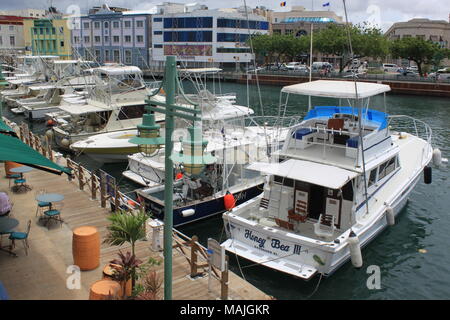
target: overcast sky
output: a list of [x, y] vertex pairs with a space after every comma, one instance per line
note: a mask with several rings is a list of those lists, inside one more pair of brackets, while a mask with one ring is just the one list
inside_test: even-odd
[[[346, 0], [348, 10], [349, 20], [354, 23], [365, 21], [378, 24], [382, 29], [386, 30], [393, 23], [399, 21], [406, 21], [416, 17], [444, 20], [448, 21], [450, 12], [450, 0]], [[163, 1], [129, 0], [53, 0], [53, 5], [61, 11], [65, 12], [69, 5], [76, 4], [80, 6], [82, 13], [86, 12], [86, 9], [95, 5], [100, 5], [106, 2], [109, 6], [118, 6], [133, 9], [150, 9]], [[339, 15], [344, 16], [342, 0], [301, 0], [293, 1], [285, 0], [288, 6], [284, 7], [280, 7], [281, 0], [246, 0], [246, 4], [251, 7], [260, 6], [265, 6], [276, 11], [289, 11], [291, 6], [300, 5], [306, 7], [309, 11], [313, 5], [315, 10], [322, 9], [322, 4], [330, 2], [330, 6], [324, 9], [334, 11]], [[16, 0], [12, 1], [2, 0], [2, 10], [28, 8], [44, 9], [48, 7], [52, 0]], [[228, 7], [236, 7], [244, 4], [244, 0], [230, 0], [225, 2], [217, 0], [203, 0], [199, 1], [187, 0], [175, 0], [172, 2], [185, 3], [190, 3], [195, 2], [207, 5], [210, 8], [221, 8], [226, 3]]]

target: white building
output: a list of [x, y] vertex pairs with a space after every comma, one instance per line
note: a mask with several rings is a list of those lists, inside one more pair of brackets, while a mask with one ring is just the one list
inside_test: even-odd
[[47, 12], [46, 10], [36, 9], [22, 9], [18, 10], [0, 10], [0, 15], [15, 16], [33, 18], [42, 18], [46, 16]]
[[0, 50], [15, 51], [21, 50], [21, 51], [25, 50], [24, 31], [23, 20], [27, 18], [12, 16], [0, 15]]
[[190, 67], [219, 66], [223, 68], [233, 68], [246, 67], [254, 58], [249, 47], [246, 42], [250, 34], [260, 33], [264, 34], [268, 33], [269, 25], [266, 18], [249, 12], [248, 17], [244, 11], [236, 9], [227, 9], [207, 10], [205, 6], [198, 7], [194, 10], [185, 6], [174, 6], [167, 5], [158, 7], [157, 14], [152, 17], [152, 65], [160, 69], [165, 63], [165, 56], [172, 55], [177, 56], [177, 60], [181, 62], [183, 66]]

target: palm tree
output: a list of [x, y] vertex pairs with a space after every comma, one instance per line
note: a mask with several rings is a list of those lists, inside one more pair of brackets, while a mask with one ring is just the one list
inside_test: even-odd
[[[112, 245], [122, 245], [126, 242], [131, 243], [131, 256], [135, 258], [135, 244], [137, 241], [145, 239], [146, 235], [145, 230], [145, 223], [148, 217], [144, 212], [140, 211], [134, 213], [132, 212], [120, 211], [114, 213], [107, 218], [112, 223], [107, 228], [109, 232], [103, 242]], [[132, 287], [134, 288], [136, 280], [136, 269], [134, 266], [131, 273]]]
[[148, 217], [145, 213], [141, 212], [116, 212], [109, 216], [108, 219], [112, 224], [106, 228], [110, 231], [103, 242], [112, 245], [117, 245], [119, 246], [127, 242], [131, 244], [132, 254], [133, 256], [135, 253], [135, 244], [138, 240], [142, 240], [146, 238], [145, 227], [145, 223]]

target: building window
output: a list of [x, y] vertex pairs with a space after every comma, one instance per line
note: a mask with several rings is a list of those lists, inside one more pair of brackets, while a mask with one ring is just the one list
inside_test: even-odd
[[10, 31], [14, 31], [14, 26], [12, 25], [10, 25], [9, 28]]
[[179, 28], [177, 29], [184, 28], [212, 28], [213, 26], [213, 21], [212, 17], [191, 17], [187, 18], [164, 18], [164, 28]]
[[124, 40], [126, 43], [130, 43], [131, 41], [131, 36], [130, 35], [126, 35], [124, 36]]
[[120, 51], [118, 50], [114, 50], [113, 53], [113, 61], [117, 63], [121, 62], [120, 61]]
[[116, 43], [120, 42], [120, 37], [118, 36], [113, 36], [113, 42]]
[[136, 27], [139, 28], [143, 28], [144, 26], [144, 21], [140, 20], [136, 21]]
[[100, 29], [100, 22], [94, 22], [94, 28], [96, 29]]
[[74, 36], [74, 43], [79, 43], [79, 36]]
[[143, 43], [144, 41], [144, 37], [141, 35], [137, 35], [137, 39], [136, 37], [138, 43]]
[[64, 46], [64, 41], [60, 41], [60, 47], [63, 48]]
[[132, 54], [131, 50], [125, 50], [125, 64], [131, 64], [132, 62]]
[[163, 45], [161, 44], [154, 44], [154, 48], [163, 48]]
[[104, 38], [104, 42], [107, 43], [109, 42], [109, 36], [105, 36]]
[[217, 33], [217, 42], [238, 42], [242, 43], [246, 42], [248, 38], [248, 34], [228, 33]]
[[278, 30], [273, 30], [273, 34], [276, 34], [281, 35], [281, 30], [277, 29]]
[[101, 59], [101, 54], [100, 50], [95, 50], [95, 59], [98, 61], [102, 60]]
[[256, 21], [252, 20], [252, 21], [233, 19], [225, 19], [221, 18], [223, 19], [217, 19], [217, 27], [222, 28], [234, 28], [245, 29], [264, 30], [268, 30], [269, 26], [268, 22], [266, 21]]
[[3, 45], [3, 40], [1, 35], [0, 38], [0, 45]]
[[100, 36], [94, 36], [94, 42], [96, 43], [100, 43], [101, 41], [101, 40]]
[[15, 36], [10, 36], [10, 44], [11, 46], [15, 46]]
[[159, 31], [155, 30], [154, 33], [154, 35], [162, 35], [163, 32], [158, 30]]
[[84, 30], [85, 29], [89, 29], [90, 27], [90, 23], [88, 22], [84, 22], [83, 25]]
[[131, 21], [127, 21], [129, 20], [125, 21], [124, 22], [124, 27], [127, 28], [131, 28]]
[[104, 22], [104, 27], [105, 29], [109, 28], [109, 23], [108, 22]]
[[[64, 33], [64, 27], [59, 27], [59, 33], [62, 34]], [[54, 28], [53, 27], [53, 29], [54, 29]]]
[[119, 28], [119, 21], [114, 21], [113, 24], [113, 28], [115, 29]]
[[217, 48], [217, 53], [251, 53], [251, 49], [249, 48]]
[[107, 61], [109, 61], [110, 57], [109, 56], [109, 50], [105, 50], [104, 56], [104, 60]]
[[84, 43], [89, 43], [90, 41], [90, 37], [88, 36], [84, 36]]
[[164, 20], [162, 18], [158, 17], [159, 18], [156, 17], [152, 20], [155, 22], [161, 22]]
[[178, 32], [164, 32], [164, 41], [167, 42], [212, 42], [212, 31], [182, 31]]

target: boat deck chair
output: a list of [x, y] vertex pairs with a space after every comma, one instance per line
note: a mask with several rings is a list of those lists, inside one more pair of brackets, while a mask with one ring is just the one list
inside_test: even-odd
[[317, 236], [325, 238], [333, 236], [335, 229], [334, 220], [334, 216], [330, 215], [322, 215], [322, 213], [319, 217], [318, 222], [314, 224], [314, 232]]

